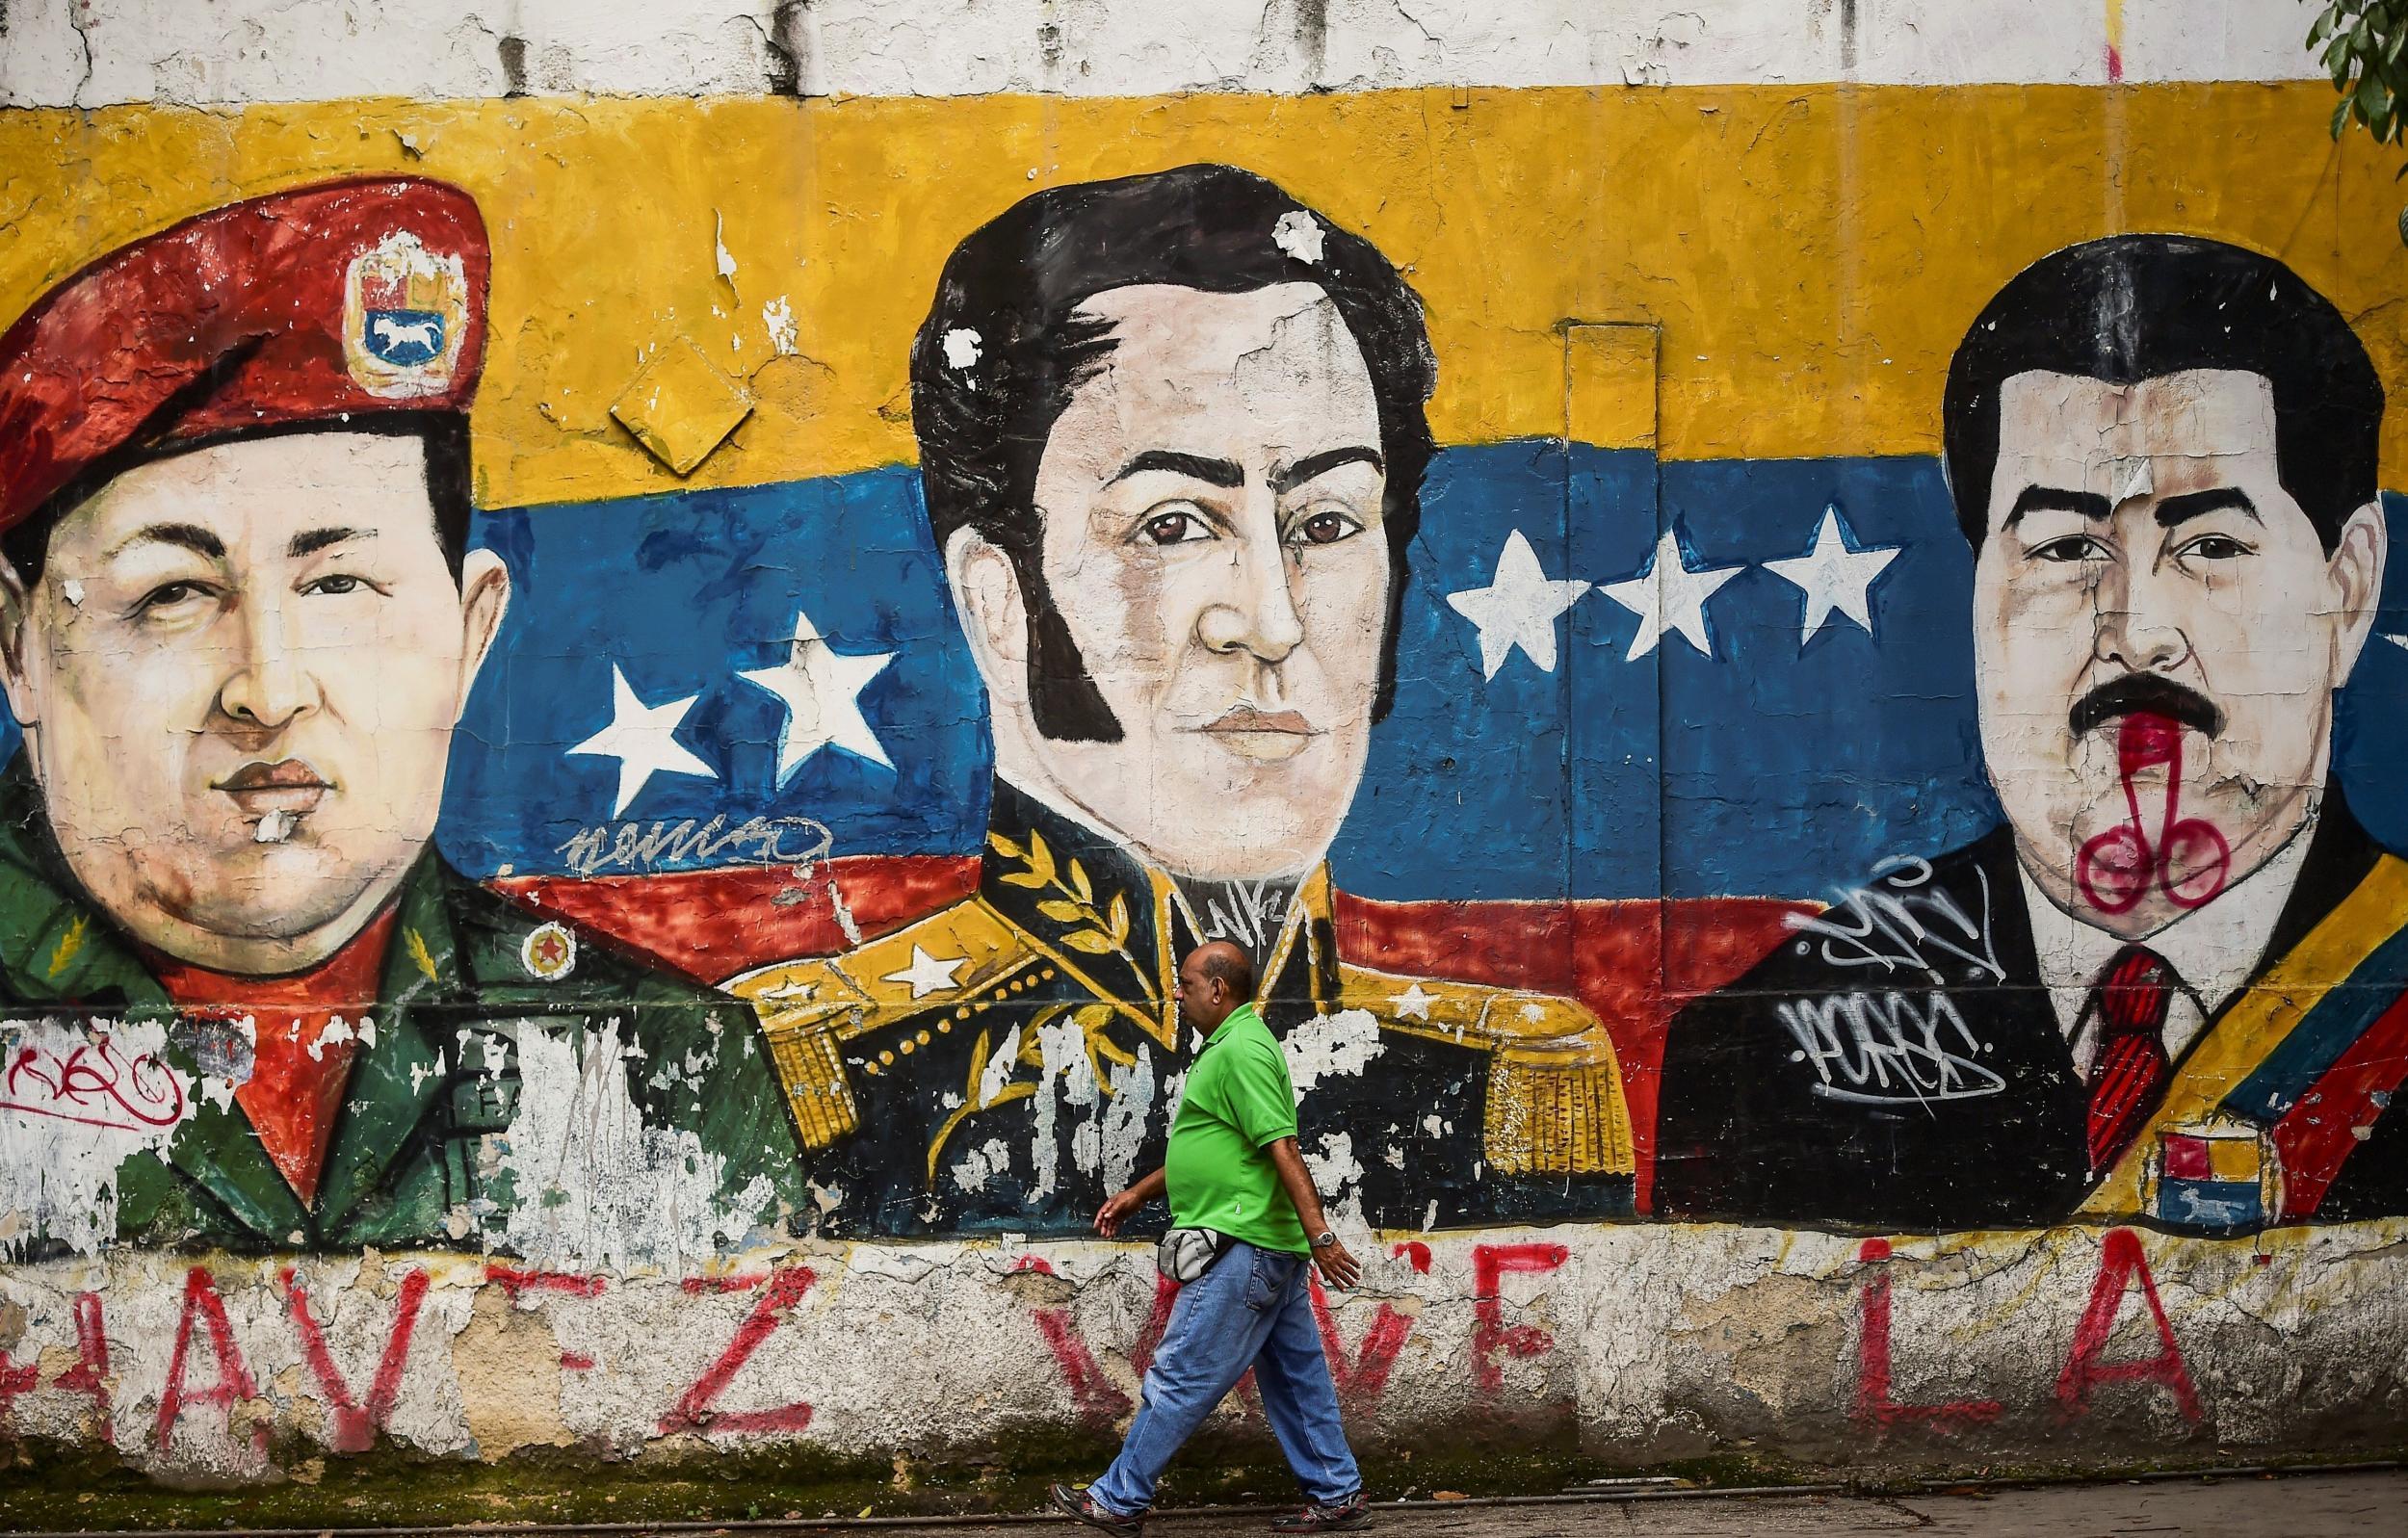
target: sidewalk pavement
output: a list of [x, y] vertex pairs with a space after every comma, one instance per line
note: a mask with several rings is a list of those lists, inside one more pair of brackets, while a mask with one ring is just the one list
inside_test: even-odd
[[[2328, 1534], [2408, 1534], [2408, 1470], [2321, 1474], [2212, 1477], [2022, 1488], [1985, 1488], [1919, 1496], [1774, 1495], [1483, 1504], [1470, 1502], [1377, 1508], [1371, 1530], [1396, 1538], [1547, 1538], [1559, 1534], [1620, 1538], [1739, 1538], [1742, 1535], [1819, 1538], [1917, 1531], [1930, 1538], [2105, 1538], [2108, 1535], [2179, 1534], [2186, 1538], [2321, 1538]], [[1268, 1530], [1268, 1516], [1202, 1513], [1163, 1516], [1147, 1525], [1161, 1538], [1247, 1538]], [[879, 1527], [879, 1538], [1032, 1538], [1048, 1527], [1013, 1522], [996, 1525]], [[1054, 1529], [1068, 1536], [1089, 1530], [1064, 1522]]]

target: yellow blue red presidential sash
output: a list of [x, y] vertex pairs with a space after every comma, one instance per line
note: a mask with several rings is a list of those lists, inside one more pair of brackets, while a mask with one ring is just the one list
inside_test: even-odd
[[[2279, 1165], [2280, 1183], [2266, 1183], [2269, 1209], [2285, 1220], [2312, 1216], [2345, 1161], [2408, 1071], [2408, 862], [2386, 854], [2360, 883], [2298, 944], [2232, 1002], [2183, 1059], [2157, 1112], [2081, 1206], [2082, 1213], [2111, 1218], [2157, 1212], [2148, 1195], [2168, 1184], [2212, 1191], [2219, 1186], [2259, 1184], [2254, 1170], [2219, 1168], [2228, 1141], [2214, 1130], [2237, 1127], [2251, 1134], [2251, 1162], [2259, 1151]], [[2199, 1160], [2196, 1171], [2182, 1167], [2187, 1157]]]

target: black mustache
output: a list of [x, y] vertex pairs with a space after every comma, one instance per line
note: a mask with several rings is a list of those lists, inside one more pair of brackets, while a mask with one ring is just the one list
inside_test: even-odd
[[2069, 718], [2071, 733], [2077, 738], [2124, 716], [2146, 713], [2168, 717], [2212, 739], [2220, 735], [2225, 725], [2224, 714], [2202, 693], [2162, 674], [2128, 674], [2090, 691], [2072, 707]]

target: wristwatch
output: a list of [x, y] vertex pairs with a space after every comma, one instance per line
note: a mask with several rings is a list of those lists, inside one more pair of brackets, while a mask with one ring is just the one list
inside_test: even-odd
[[1311, 1246], [1316, 1249], [1323, 1248], [1333, 1245], [1337, 1242], [1337, 1237], [1333, 1231], [1325, 1230], [1311, 1239]]

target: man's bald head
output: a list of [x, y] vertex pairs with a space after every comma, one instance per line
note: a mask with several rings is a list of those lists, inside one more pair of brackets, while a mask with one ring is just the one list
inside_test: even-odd
[[1194, 953], [1204, 977], [1220, 980], [1242, 1000], [1250, 999], [1256, 987], [1255, 972], [1249, 957], [1242, 948], [1229, 941], [1215, 941], [1198, 948]]
[[1253, 965], [1244, 951], [1228, 941], [1215, 941], [1194, 949], [1182, 960], [1177, 999], [1181, 1011], [1190, 1024], [1209, 1033], [1241, 1005], [1251, 1001], [1257, 984]]

